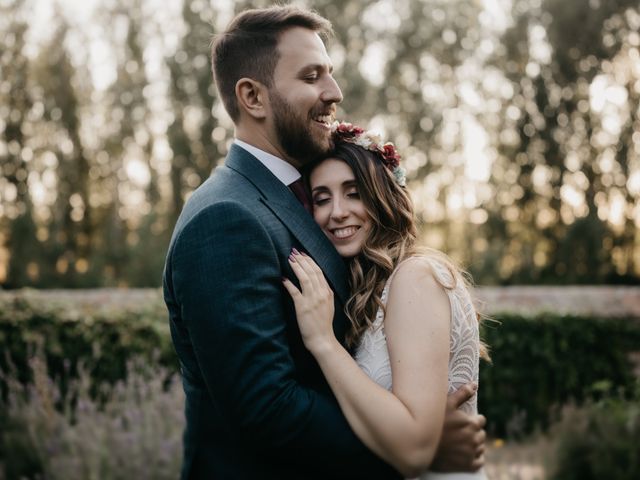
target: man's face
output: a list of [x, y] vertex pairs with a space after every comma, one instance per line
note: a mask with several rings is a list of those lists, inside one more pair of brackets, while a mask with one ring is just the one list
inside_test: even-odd
[[298, 164], [302, 165], [327, 154], [332, 147], [330, 127], [334, 120], [336, 104], [342, 101], [342, 94], [332, 75], [332, 66], [323, 43], [319, 36], [311, 30], [299, 27], [295, 27], [282, 32], [278, 45], [280, 57], [274, 72], [274, 81], [269, 93], [274, 132], [277, 140], [284, 153]]

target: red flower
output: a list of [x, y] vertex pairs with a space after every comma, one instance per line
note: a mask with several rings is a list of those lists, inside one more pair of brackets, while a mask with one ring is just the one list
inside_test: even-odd
[[397, 151], [395, 147], [392, 143], [387, 143], [381, 147], [381, 153], [385, 161], [385, 164], [392, 170], [400, 165], [400, 156]]
[[347, 122], [343, 122], [338, 124], [336, 128], [336, 132], [340, 137], [347, 138], [351, 138], [355, 137], [364, 133], [364, 129]]

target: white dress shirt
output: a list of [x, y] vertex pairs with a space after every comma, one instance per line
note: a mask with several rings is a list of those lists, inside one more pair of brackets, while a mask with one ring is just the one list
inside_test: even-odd
[[296, 168], [284, 160], [238, 139], [234, 139], [234, 143], [249, 152], [255, 157], [275, 176], [284, 184], [288, 186], [295, 181], [299, 179], [301, 175]]

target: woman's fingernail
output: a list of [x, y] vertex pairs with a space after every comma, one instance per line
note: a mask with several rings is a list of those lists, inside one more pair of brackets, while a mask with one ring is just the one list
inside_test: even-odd
[[289, 261], [294, 262], [295, 262], [295, 258], [293, 254], [292, 254], [288, 257]]
[[300, 253], [296, 248], [292, 248], [292, 252], [296, 255], [299, 255]]

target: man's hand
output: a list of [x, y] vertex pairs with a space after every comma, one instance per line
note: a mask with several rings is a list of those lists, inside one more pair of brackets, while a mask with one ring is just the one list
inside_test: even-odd
[[486, 423], [484, 415], [469, 415], [457, 409], [476, 393], [477, 386], [472, 384], [466, 384], [448, 397], [443, 430], [436, 455], [430, 467], [431, 470], [443, 472], [471, 472], [476, 471], [484, 465], [484, 458], [486, 433], [483, 429]]

